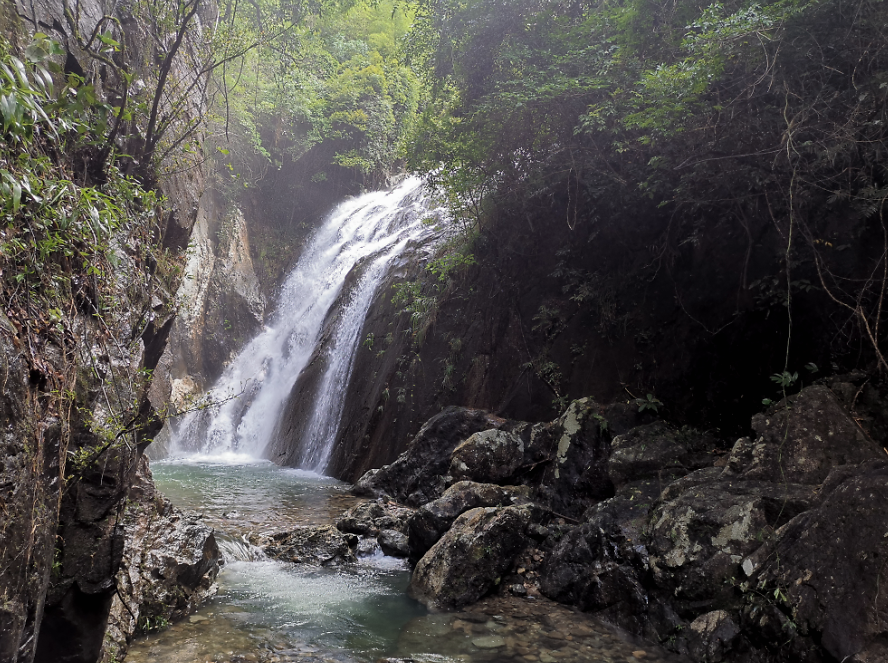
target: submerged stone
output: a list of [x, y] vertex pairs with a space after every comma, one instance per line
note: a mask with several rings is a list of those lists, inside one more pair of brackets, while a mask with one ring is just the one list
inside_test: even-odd
[[506, 642], [504, 638], [495, 635], [485, 636], [472, 639], [472, 644], [476, 647], [483, 649], [493, 649], [505, 646]]

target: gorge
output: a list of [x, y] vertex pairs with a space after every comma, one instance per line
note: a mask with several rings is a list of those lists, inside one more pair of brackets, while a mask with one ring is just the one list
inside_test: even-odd
[[888, 291], [886, 5], [879, 1], [789, 0], [720, 3], [559, 0], [313, 0], [203, 1], [4, 0], [0, 13], [0, 418], [4, 430], [0, 474], [0, 661], [140, 661], [637, 661], [864, 663], [888, 660], [884, 571], [888, 471], [884, 301]]

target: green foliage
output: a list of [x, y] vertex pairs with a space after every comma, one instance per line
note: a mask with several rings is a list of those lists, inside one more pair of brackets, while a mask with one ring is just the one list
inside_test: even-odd
[[[249, 186], [262, 174], [250, 163], [279, 161], [284, 155], [296, 160], [317, 145], [326, 144], [333, 154], [330, 164], [355, 171], [371, 182], [381, 181], [401, 155], [419, 103], [420, 87], [417, 77], [400, 59], [399, 43], [410, 25], [411, 13], [393, 0], [374, 1], [344, 2], [332, 1], [316, 5], [306, 4], [288, 33], [247, 53], [242, 60], [224, 67], [220, 81], [226, 91], [216, 108], [216, 123], [224, 128], [225, 139], [247, 148], [247, 153], [224, 154], [238, 175], [243, 173]], [[259, 19], [247, 11], [233, 20], [233, 27], [245, 33], [255, 33]], [[260, 14], [278, 15], [282, 9], [271, 3], [263, 4]], [[316, 173], [317, 182], [328, 178], [325, 172]], [[272, 133], [262, 127], [277, 127]]]
[[[888, 47], [884, 37], [888, 4], [867, 0], [851, 8], [837, 0], [733, 0], [711, 4], [655, 3], [648, 0], [576, 1], [417, 0], [416, 26], [408, 38], [408, 53], [433, 93], [416, 122], [409, 164], [439, 189], [455, 220], [484, 231], [495, 220], [491, 235], [507, 236], [510, 225], [538, 217], [572, 231], [578, 223], [598, 227], [608, 223], [631, 245], [632, 228], [614, 227], [627, 218], [663, 219], [662, 236], [646, 248], [654, 255], [645, 268], [649, 279], [697, 246], [711, 249], [716, 236], [732, 242], [739, 228], [749, 247], [745, 263], [738, 268], [738, 289], [762, 310], [787, 310], [798, 293], [805, 302], [818, 297], [847, 312], [882, 368], [888, 367], [880, 348], [885, 282], [883, 243], [888, 234], [883, 216], [888, 195], [884, 165], [888, 156]], [[625, 325], [601, 275], [564, 269], [567, 296], [581, 309], [598, 309], [605, 334], [622, 336]]]
[[[122, 235], [131, 240], [130, 247], [146, 252], [142, 259], [166, 262], [149, 239], [156, 226], [160, 202], [154, 192], [146, 191], [111, 165], [102, 176], [102, 186], [84, 184], [82, 173], [55, 148], [60, 144], [73, 152], [98, 150], [109, 108], [97, 102], [92, 88], [73, 76], [56, 92], [49, 57], [60, 52], [58, 46], [39, 33], [26, 52], [30, 59], [25, 63], [6, 51], [0, 63], [0, 108], [4, 121], [0, 142], [0, 213], [0, 277], [9, 309], [23, 305], [23, 301], [42, 303], [56, 326], [62, 322], [62, 311], [72, 299], [87, 300], [97, 313], [105, 306], [105, 298], [115, 286], [110, 283], [117, 259], [117, 243]], [[75, 281], [73, 277], [81, 272], [90, 279]]]
[[437, 296], [423, 294], [423, 284], [419, 281], [407, 281], [393, 286], [395, 294], [392, 299], [393, 304], [401, 307], [401, 312], [409, 315], [410, 327], [414, 346], [419, 347], [424, 343], [426, 333], [434, 320], [434, 316], [437, 309]]
[[638, 412], [651, 411], [658, 414], [659, 408], [663, 407], [663, 403], [652, 394], [648, 393], [645, 398], [636, 398], [635, 402], [638, 407]]
[[790, 373], [787, 371], [775, 374], [769, 378], [784, 390], [791, 387], [798, 379], [798, 372]]
[[170, 626], [170, 622], [168, 618], [164, 616], [157, 616], [153, 617], [141, 615], [136, 630], [137, 633], [144, 635], [157, 632], [165, 629]]

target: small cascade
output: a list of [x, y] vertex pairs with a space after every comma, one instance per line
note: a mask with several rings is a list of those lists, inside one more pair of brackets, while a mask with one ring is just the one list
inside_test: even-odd
[[184, 416], [172, 430], [171, 448], [174, 454], [226, 454], [246, 458], [260, 458], [275, 433], [285, 402], [301, 373], [315, 355], [319, 344], [324, 342], [325, 368], [315, 393], [310, 419], [302, 441], [299, 467], [320, 473], [325, 469], [335, 440], [344, 403], [341, 395], [350, 377], [353, 360], [360, 343], [359, 334], [371, 302], [392, 264], [410, 244], [428, 238], [432, 232], [424, 219], [442, 214], [442, 210], [432, 210], [419, 178], [409, 178], [390, 191], [374, 192], [346, 201], [336, 208], [314, 235], [282, 287], [271, 321], [233, 360], [207, 395], [216, 406]]
[[238, 561], [244, 561], [251, 562], [268, 560], [267, 556], [261, 548], [250, 543], [245, 535], [234, 537], [218, 536], [217, 543], [222, 556], [226, 563]]

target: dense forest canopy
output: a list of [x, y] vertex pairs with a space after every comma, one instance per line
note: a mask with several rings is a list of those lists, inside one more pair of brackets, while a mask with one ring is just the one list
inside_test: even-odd
[[[759, 372], [792, 376], [805, 364], [888, 368], [883, 352], [882, 312], [888, 276], [888, 231], [885, 226], [886, 174], [886, 5], [883, 1], [801, 0], [714, 3], [627, 1], [375, 0], [226, 0], [213, 12], [195, 1], [139, 3], [154, 53], [134, 61], [133, 36], [124, 39], [118, 18], [104, 17], [91, 35], [77, 29], [80, 4], [65, 3], [73, 48], [82, 62], [56, 71], [56, 90], [23, 87], [21, 75], [8, 72], [3, 98], [15, 94], [21, 109], [4, 106], [4, 149], [16, 151], [20, 134], [48, 123], [33, 104], [93, 119], [61, 127], [72, 150], [93, 155], [71, 179], [100, 189], [131, 173], [150, 186], [157, 172], [176, 174], [206, 159], [216, 163], [216, 185], [233, 201], [252, 189], [280, 203], [328, 187], [328, 197], [382, 185], [404, 169], [422, 173], [441, 195], [464, 233], [446, 246], [424, 281], [402, 286], [399, 300], [420, 332], [433, 317], [436, 302], [460, 274], [495, 264], [489, 239], [515, 250], [549, 228], [545, 253], [561, 296], [539, 304], [534, 317], [541, 340], [529, 365], [562, 406], [570, 392], [550, 351], [567, 318], [580, 313], [607, 338], [626, 337], [636, 322], [627, 286], [670, 275], [681, 312], [712, 337], [746, 313], [781, 321], [783, 335], [793, 338], [793, 303], [828, 323], [831, 330], [798, 346], [797, 356], [773, 343]], [[16, 170], [45, 168], [10, 158], [3, 177], [12, 227], [38, 210], [40, 195], [29, 197]], [[700, 305], [681, 273], [700, 261], [721, 262], [728, 283]], [[41, 241], [23, 249], [5, 239], [5, 261], [42, 252], [64, 261], [67, 250]], [[39, 74], [52, 42], [39, 36], [24, 65]], [[210, 114], [187, 115], [198, 98], [210, 104]], [[108, 73], [95, 89], [88, 73], [98, 66]], [[280, 241], [280, 271], [292, 241]], [[637, 377], [638, 389], [653, 389], [653, 378]], [[290, 185], [268, 176], [282, 168]], [[602, 242], [612, 248], [593, 257]], [[299, 179], [286, 166], [298, 164]]]
[[[461, 240], [448, 243], [426, 279], [400, 287], [397, 296], [421, 341], [441, 298], [468, 269], [499, 272], [489, 240], [518, 254], [531, 245], [545, 251], [560, 296], [539, 304], [534, 318], [539, 339], [529, 366], [554, 397], [557, 409], [582, 392], [567, 386], [565, 358], [555, 357], [558, 333], [578, 314], [606, 338], [650, 337], [658, 323], [634, 313], [648, 297], [664, 298], [637, 286], [669, 276], [680, 312], [708, 338], [743, 320], [783, 339], [741, 334], [747, 351], [762, 356], [754, 371], [788, 380], [807, 364], [837, 370], [860, 366], [888, 368], [882, 349], [888, 237], [884, 221], [886, 182], [886, 6], [884, 2], [802, 1], [703, 3], [457, 0], [365, 1], [298, 5], [228, 3], [219, 12], [234, 33], [249, 34], [258, 46], [214, 72], [215, 108], [209, 151], [226, 164], [230, 191], [259, 186], [268, 171], [290, 161], [302, 162], [308, 188], [294, 192], [304, 196], [333, 179], [377, 187], [402, 168], [423, 174], [446, 202], [463, 232]], [[655, 375], [625, 378], [643, 393], [657, 388]], [[534, 237], [548, 227], [550, 240], [544, 250]], [[804, 335], [814, 319], [823, 333]], [[708, 262], [709, 273], [690, 268]], [[721, 284], [701, 293], [710, 279]]]

